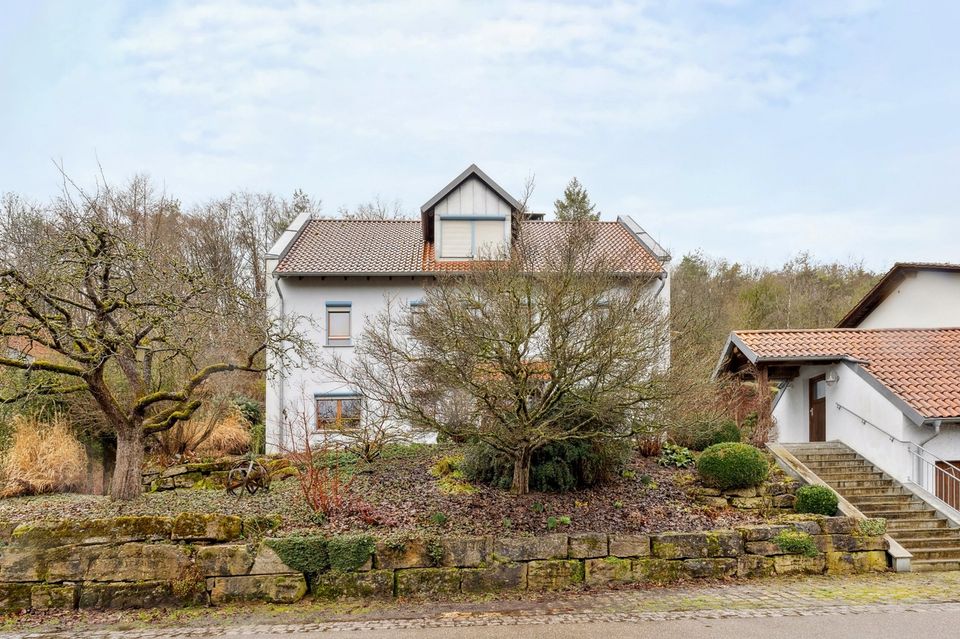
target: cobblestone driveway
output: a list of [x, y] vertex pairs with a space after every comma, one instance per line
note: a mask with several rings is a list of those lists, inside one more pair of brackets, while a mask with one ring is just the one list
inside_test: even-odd
[[594, 622], [634, 622], [700, 618], [705, 619], [857, 614], [872, 612], [922, 612], [930, 610], [960, 612], [960, 572], [943, 573], [893, 574], [840, 577], [813, 577], [791, 580], [764, 580], [751, 582], [644, 590], [567, 593], [535, 598], [489, 601], [465, 601], [423, 604], [402, 603], [359, 605], [349, 610], [331, 605], [304, 604], [282, 607], [257, 606], [173, 613], [166, 617], [144, 618], [150, 613], [127, 613], [105, 619], [113, 628], [88, 626], [81, 632], [85, 619], [58, 619], [56, 627], [20, 628], [6, 625], [10, 637], [58, 638], [79, 636], [102, 639], [155, 639], [173, 637], [227, 637], [241, 635], [282, 634], [470, 626], [589, 623]]

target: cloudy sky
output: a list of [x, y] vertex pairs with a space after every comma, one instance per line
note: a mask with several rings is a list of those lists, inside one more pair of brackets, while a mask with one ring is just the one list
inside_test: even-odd
[[399, 199], [411, 212], [473, 161], [509, 190], [518, 192], [529, 172], [536, 175], [535, 209], [550, 210], [567, 179], [577, 175], [607, 218], [628, 213], [677, 254], [697, 249], [732, 259], [775, 264], [804, 249], [823, 259], [861, 259], [879, 269], [896, 260], [960, 260], [960, 4], [951, 0], [896, 2], [842, 0], [658, 2], [379, 1], [311, 2], [31, 2], [0, 0], [0, 189], [43, 199], [57, 193], [56, 161], [81, 182], [94, 179], [98, 161], [111, 181], [145, 172], [186, 203], [201, 202], [240, 188], [289, 194], [298, 187], [321, 199], [327, 212], [373, 198]]

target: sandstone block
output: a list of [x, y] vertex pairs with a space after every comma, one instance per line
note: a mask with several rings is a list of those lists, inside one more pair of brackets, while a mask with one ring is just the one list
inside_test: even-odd
[[434, 566], [435, 562], [426, 542], [421, 539], [411, 539], [398, 544], [390, 542], [377, 542], [374, 560], [374, 567], [378, 569], [397, 569], [422, 568]]
[[766, 541], [775, 537], [781, 532], [792, 528], [788, 525], [750, 525], [736, 528], [746, 542]]
[[663, 559], [650, 558], [652, 559], [640, 559], [632, 561], [632, 567], [634, 580], [639, 582], [646, 583], [664, 584], [674, 582], [678, 580], [683, 576], [682, 567], [682, 562]]
[[334, 600], [343, 598], [366, 599], [387, 599], [392, 598], [394, 589], [394, 574], [392, 570], [371, 570], [364, 572], [352, 572], [330, 571], [319, 574], [314, 578], [312, 591], [314, 598]]
[[85, 583], [81, 585], [78, 603], [80, 609], [114, 609], [147, 608], [176, 605], [182, 604], [173, 593], [170, 582], [147, 581], [135, 583]]
[[695, 558], [735, 557], [743, 553], [743, 543], [739, 534], [733, 531], [711, 531], [700, 533], [668, 533], [652, 536], [652, 556], [664, 559]]
[[460, 570], [453, 568], [414, 568], [395, 571], [397, 597], [441, 597], [455, 595], [460, 591], [460, 583], [461, 575]]
[[731, 577], [736, 574], [738, 565], [738, 560], [734, 558], [718, 558], [710, 559], [701, 558], [697, 559], [687, 559], [682, 561], [682, 570], [684, 575], [691, 578], [722, 578]]
[[642, 557], [649, 556], [651, 552], [650, 535], [634, 534], [611, 534], [609, 537], [609, 555], [617, 557]]
[[733, 497], [730, 501], [730, 505], [735, 508], [745, 510], [750, 510], [759, 509], [764, 506], [764, 502], [763, 498], [757, 497]]
[[527, 585], [527, 563], [501, 563], [487, 568], [467, 569], [461, 570], [461, 588], [462, 592], [471, 594], [525, 589]]
[[0, 581], [7, 582], [30, 581], [41, 581], [44, 576], [43, 555], [42, 551], [31, 549], [20, 549], [8, 547], [0, 549]]
[[568, 536], [563, 534], [554, 534], [537, 537], [523, 538], [499, 538], [494, 541], [494, 553], [497, 558], [512, 561], [521, 561], [563, 559], [567, 557], [568, 547]]
[[441, 565], [447, 567], [478, 567], [488, 559], [489, 539], [485, 537], [462, 537], [441, 540], [442, 552]]
[[175, 540], [194, 541], [227, 542], [239, 539], [242, 535], [242, 521], [240, 517], [216, 514], [194, 513], [182, 513], [174, 519], [171, 538]]
[[559, 590], [583, 583], [584, 579], [584, 565], [578, 560], [539, 560], [529, 562], [527, 573], [527, 582], [529, 590]]
[[826, 559], [822, 554], [815, 557], [807, 557], [799, 555], [781, 555], [773, 557], [774, 567], [775, 573], [779, 575], [810, 574], [822, 574], [826, 569]]
[[13, 613], [29, 609], [31, 605], [31, 584], [4, 583], [0, 585], [0, 612]]
[[742, 578], [767, 577], [774, 574], [774, 563], [772, 558], [754, 555], [744, 555], [738, 558], [737, 569], [737, 576]]
[[207, 587], [210, 593], [210, 601], [216, 605], [227, 603], [243, 601], [262, 601], [270, 603], [294, 603], [303, 598], [307, 591], [307, 585], [303, 574], [299, 573], [272, 575], [253, 575], [229, 577], [215, 577], [207, 579]]
[[157, 541], [169, 539], [171, 534], [173, 520], [169, 517], [149, 516], [126, 516], [111, 518], [80, 520], [73, 519], [51, 522], [35, 522], [18, 525], [11, 534], [11, 545], [28, 546], [32, 548], [48, 548], [69, 545], [83, 545], [140, 541]]
[[825, 517], [819, 522], [822, 532], [826, 534], [850, 534], [857, 529], [857, 519], [849, 517], [839, 516], [837, 517]]
[[[205, 577], [220, 576], [235, 576], [248, 574], [254, 562], [254, 557], [249, 546], [245, 544], [236, 544], [234, 545], [223, 545], [205, 546], [198, 549], [196, 555], [196, 561], [201, 572]], [[290, 572], [289, 568], [282, 572]]]
[[585, 582], [591, 586], [601, 586], [613, 583], [627, 583], [633, 581], [632, 560], [613, 557], [589, 559], [585, 561]]
[[568, 557], [572, 559], [583, 559], [605, 557], [608, 553], [608, 538], [606, 534], [598, 533], [579, 533], [569, 535]]
[[31, 586], [31, 609], [36, 610], [72, 610], [77, 606], [79, 594], [79, 586], [75, 584], [63, 585], [55, 585], [44, 584]]

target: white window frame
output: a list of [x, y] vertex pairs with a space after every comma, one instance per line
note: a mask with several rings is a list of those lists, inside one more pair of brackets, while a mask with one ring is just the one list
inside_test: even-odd
[[[325, 327], [326, 341], [325, 345], [328, 347], [335, 347], [352, 346], [352, 304], [349, 302], [327, 302], [325, 306]], [[347, 315], [347, 331], [346, 335], [331, 335], [331, 314]]]

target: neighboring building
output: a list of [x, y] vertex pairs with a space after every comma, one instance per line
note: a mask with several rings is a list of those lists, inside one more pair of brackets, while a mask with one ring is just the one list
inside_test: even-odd
[[[268, 304], [271, 313], [287, 316], [310, 316], [315, 324], [307, 336], [322, 350], [337, 349], [349, 357], [366, 318], [382, 312], [390, 298], [400, 304], [415, 305], [423, 295], [424, 288], [437, 277], [474, 268], [481, 259], [501, 253], [521, 236], [526, 244], [548, 243], [561, 237], [565, 223], [542, 221], [542, 215], [522, 214], [519, 202], [473, 164], [421, 206], [421, 220], [358, 220], [297, 218], [267, 255], [267, 272], [271, 277]], [[266, 401], [268, 449], [291, 445], [284, 430], [283, 413], [301, 409], [305, 402], [312, 408], [318, 431], [339, 426], [357, 417], [362, 409], [356, 389], [346, 388], [325, 377], [320, 370], [300, 368], [269, 376]], [[628, 216], [614, 221], [595, 222], [597, 247], [621, 264], [622, 275], [647, 279], [652, 290], [669, 309], [669, 283], [665, 266], [670, 256]]]
[[781, 385], [772, 407], [779, 443], [798, 443], [836, 440], [844, 443], [898, 481], [914, 483], [958, 507], [960, 495], [946, 497], [943, 473], [954, 473], [953, 466], [960, 466], [960, 264], [896, 264], [835, 329], [733, 331], [722, 353], [717, 373], [757, 374]]

